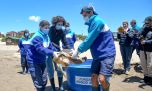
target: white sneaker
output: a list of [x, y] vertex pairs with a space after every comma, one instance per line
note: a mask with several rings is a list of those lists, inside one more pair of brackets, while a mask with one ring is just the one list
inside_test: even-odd
[[128, 74], [130, 73], [127, 69], [125, 73], [126, 75], [130, 75]]
[[61, 87], [59, 87], [59, 91], [64, 91], [64, 89], [61, 85]]

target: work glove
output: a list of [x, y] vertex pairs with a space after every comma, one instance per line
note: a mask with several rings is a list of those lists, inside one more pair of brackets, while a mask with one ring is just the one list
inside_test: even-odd
[[74, 50], [71, 58], [74, 59], [76, 59], [80, 53], [78, 50]]
[[64, 52], [72, 55], [74, 50], [72, 49], [63, 49], [62, 51]]
[[59, 52], [53, 52], [53, 58], [56, 59], [58, 58]]

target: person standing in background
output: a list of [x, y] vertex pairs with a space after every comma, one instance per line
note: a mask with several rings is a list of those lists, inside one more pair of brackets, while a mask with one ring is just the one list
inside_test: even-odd
[[139, 45], [139, 41], [140, 42], [138, 38], [139, 33], [141, 29], [137, 24], [136, 20], [132, 20], [130, 23], [131, 27], [130, 31], [134, 32], [133, 33], [133, 39], [131, 45], [133, 46], [132, 50], [132, 54], [136, 48], [136, 52], [139, 57], [140, 52], [139, 51], [139, 47], [138, 49]]
[[[124, 72], [125, 74], [129, 74], [130, 69], [130, 65], [132, 53], [132, 48], [131, 44], [132, 40], [132, 36], [130, 36], [130, 29], [128, 27], [128, 23], [129, 22], [125, 21], [122, 23], [123, 27], [122, 28], [121, 26], [118, 30], [117, 36], [119, 40], [120, 50], [123, 62], [124, 68]], [[121, 28], [122, 32], [121, 30], [121, 33], [119, 29]]]
[[152, 16], [148, 16], [150, 17], [146, 17], [144, 22], [144, 26], [140, 34], [140, 39], [141, 43], [140, 48], [140, 56], [141, 66], [143, 70], [144, 78], [144, 82], [149, 85], [152, 85]]
[[22, 70], [22, 74], [24, 74], [28, 73], [28, 69], [27, 60], [27, 51], [30, 45], [29, 41], [30, 39], [30, 34], [28, 30], [24, 30], [24, 33], [22, 38], [20, 38], [18, 44], [21, 58], [21, 64]]
[[[76, 36], [74, 32], [70, 29], [70, 24], [67, 22], [65, 25], [65, 32], [66, 40], [70, 48], [70, 49], [74, 49], [74, 44], [76, 41]], [[67, 47], [63, 45], [63, 49]]]

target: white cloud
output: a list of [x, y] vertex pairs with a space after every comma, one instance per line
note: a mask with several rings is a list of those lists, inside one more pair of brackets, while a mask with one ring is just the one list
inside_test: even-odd
[[7, 34], [5, 32], [1, 32], [1, 34]]
[[29, 16], [29, 20], [36, 22], [39, 22], [41, 18], [39, 17], [41, 16]]

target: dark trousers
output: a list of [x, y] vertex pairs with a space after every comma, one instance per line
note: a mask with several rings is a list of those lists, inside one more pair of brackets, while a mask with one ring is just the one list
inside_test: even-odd
[[140, 52], [139, 48], [135, 47], [132, 47], [132, 55], [135, 49], [137, 54], [139, 56], [140, 56]]
[[29, 71], [33, 82], [34, 85], [36, 81], [35, 72], [35, 68], [33, 63], [28, 62]]
[[37, 89], [37, 91], [44, 91], [45, 89], [45, 87], [47, 83], [47, 75], [46, 64], [44, 63], [42, 64], [34, 64], [35, 70], [35, 75], [36, 79], [35, 86]]
[[[22, 71], [27, 73], [28, 72], [28, 68], [26, 55], [21, 55], [21, 63]], [[26, 69], [26, 70], [25, 71], [25, 69]]]
[[121, 45], [120, 44], [120, 49], [122, 57], [124, 68], [126, 70], [130, 70], [130, 65], [132, 53], [132, 47], [131, 46]]

